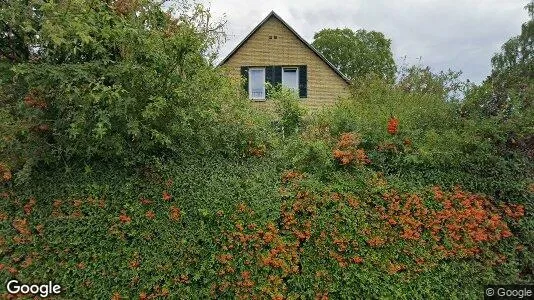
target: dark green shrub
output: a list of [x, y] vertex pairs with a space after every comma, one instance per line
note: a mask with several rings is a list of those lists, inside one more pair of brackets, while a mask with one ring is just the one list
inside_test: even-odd
[[1, 88], [8, 100], [2, 111], [3, 123], [16, 123], [23, 127], [16, 134], [12, 134], [10, 150], [18, 144], [28, 149], [39, 148], [12, 166], [17, 169], [31, 160], [57, 162], [104, 160], [112, 163], [127, 164], [143, 163], [153, 157], [174, 157], [192, 154], [201, 155], [223, 154], [228, 156], [245, 154], [250, 139], [261, 139], [255, 117], [250, 117], [248, 102], [238, 94], [233, 82], [212, 66], [210, 50], [219, 34], [220, 24], [204, 23], [210, 14], [200, 6], [194, 7], [191, 13], [185, 3], [178, 7], [184, 11], [166, 11], [155, 2], [149, 0], [109, 4], [101, 1], [74, 2], [69, 5], [53, 3], [33, 4], [40, 14], [38, 33], [38, 50], [32, 60], [12, 65], [13, 74]]

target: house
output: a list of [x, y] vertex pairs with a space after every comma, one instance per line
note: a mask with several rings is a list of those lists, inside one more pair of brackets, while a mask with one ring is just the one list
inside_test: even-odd
[[273, 102], [267, 99], [265, 83], [270, 83], [274, 85], [281, 84], [286, 87], [295, 90], [305, 105], [312, 108], [317, 108], [334, 103], [339, 96], [344, 96], [348, 92], [349, 80], [343, 74], [312, 46], [306, 41], [279, 16], [273, 11], [262, 21], [246, 37], [219, 65], [225, 68], [230, 76], [237, 78], [244, 77], [244, 88], [251, 100], [256, 102], [260, 105], [268, 105]]

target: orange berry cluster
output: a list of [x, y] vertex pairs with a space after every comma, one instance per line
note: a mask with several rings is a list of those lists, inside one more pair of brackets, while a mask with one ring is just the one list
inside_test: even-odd
[[388, 121], [387, 128], [387, 132], [392, 135], [394, 135], [398, 133], [398, 129], [399, 121], [397, 118], [393, 117], [391, 117]]
[[342, 165], [348, 165], [352, 164], [361, 165], [369, 164], [370, 162], [364, 150], [357, 148], [361, 141], [361, 137], [355, 133], [343, 133], [340, 138], [335, 148], [332, 153], [335, 160]]

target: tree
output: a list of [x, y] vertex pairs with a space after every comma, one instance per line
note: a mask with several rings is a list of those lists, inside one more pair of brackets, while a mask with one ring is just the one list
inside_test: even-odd
[[530, 16], [530, 20], [523, 24], [521, 30], [521, 34], [510, 39], [502, 45], [500, 52], [495, 54], [492, 59], [492, 73], [487, 80], [493, 87], [493, 93], [492, 97], [487, 98], [484, 104], [488, 113], [493, 115], [508, 111], [531, 108], [534, 108], [534, 0], [524, 7]]
[[462, 115], [474, 119], [479, 125], [483, 122], [490, 123], [490, 126], [485, 126], [486, 130], [485, 135], [498, 142], [499, 148], [507, 151], [522, 152], [532, 160], [534, 156], [534, 45], [534, 0], [524, 7], [529, 13], [530, 19], [522, 25], [520, 35], [513, 37], [503, 44], [500, 52], [496, 53], [491, 60], [492, 66], [492, 73], [481, 85], [470, 90], [462, 104]]
[[330, 61], [335, 66], [350, 79], [355, 79], [370, 73], [373, 73], [393, 83], [396, 70], [396, 66], [391, 49], [391, 40], [386, 38], [382, 33], [374, 31], [368, 31], [361, 29], [356, 31], [347, 28], [343, 29], [324, 29], [316, 33], [312, 45]]
[[420, 64], [410, 66], [406, 65], [401, 65], [398, 72], [396, 85], [403, 91], [412, 93], [431, 94], [437, 95], [448, 101], [458, 101], [462, 99], [467, 91], [473, 86], [468, 80], [463, 82], [460, 78], [462, 71], [454, 71], [449, 69], [448, 71], [433, 72], [429, 66], [424, 66]]
[[[20, 29], [33, 33], [33, 39], [26, 40], [18, 49], [32, 49], [30, 60], [20, 56], [10, 62], [9, 72], [0, 84], [0, 160], [13, 170], [30, 168], [38, 162], [88, 162], [99, 160], [131, 164], [143, 163], [152, 157], [175, 156], [190, 153], [220, 152], [235, 148], [230, 142], [241, 143], [243, 123], [235, 115], [245, 113], [237, 107], [246, 101], [237, 98], [230, 80], [213, 67], [212, 56], [213, 47], [220, 36], [222, 23], [211, 22], [209, 11], [202, 6], [190, 4], [186, 1], [176, 1], [175, 10], [168, 9], [156, 0], [123, 0], [109, 1], [93, 0], [37, 1], [15, 0], [12, 6], [23, 11], [39, 11], [38, 23], [33, 25], [31, 13], [12, 20], [3, 30]], [[9, 33], [1, 32], [2, 36], [13, 37]]]
[[40, 14], [37, 5], [33, 5], [32, 1], [18, 1], [0, 0], [0, 59], [6, 59], [12, 62], [18, 62], [30, 59], [31, 49], [30, 45], [35, 41], [39, 25], [38, 21]]
[[[525, 8], [530, 16], [530, 20], [522, 25], [521, 34], [508, 40], [501, 48], [501, 53], [496, 53], [492, 59], [493, 71], [492, 69], [494, 75], [498, 75], [504, 73], [509, 72], [517, 68], [522, 69], [522, 71], [532, 71], [534, 67], [532, 63], [534, 60], [534, 1], [531, 1]], [[524, 73], [527, 75], [532, 75], [532, 73]]]

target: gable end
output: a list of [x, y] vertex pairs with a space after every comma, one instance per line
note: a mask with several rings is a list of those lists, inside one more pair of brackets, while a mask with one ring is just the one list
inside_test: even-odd
[[350, 84], [350, 80], [342, 73], [309, 43], [303, 38], [290, 26], [279, 16], [273, 11], [269, 15], [260, 22], [233, 50], [220, 62], [218, 66], [223, 66], [249, 39], [249, 38], [255, 34], [271, 17], [275, 18], [285, 26], [289, 31], [318, 57], [325, 63], [340, 77], [348, 84]]

